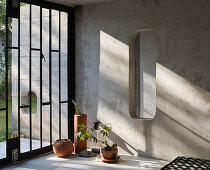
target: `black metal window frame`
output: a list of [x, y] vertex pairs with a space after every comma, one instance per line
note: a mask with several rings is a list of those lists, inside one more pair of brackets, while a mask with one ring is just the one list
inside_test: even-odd
[[[75, 112], [73, 104], [71, 102], [75, 97], [75, 9], [72, 7], [62, 5], [43, 0], [21, 0], [17, 3], [20, 10], [20, 3], [26, 3], [30, 5], [30, 9], [29, 20], [30, 24], [29, 29], [30, 40], [29, 49], [30, 47], [29, 54], [29, 105], [21, 106], [20, 101], [20, 11], [18, 18], [18, 47], [13, 47], [8, 45], [8, 19], [9, 17], [6, 12], [6, 50], [5, 54], [6, 76], [5, 75], [6, 83], [6, 107], [0, 109], [0, 111], [6, 111], [6, 145], [7, 151], [6, 158], [0, 160], [0, 166], [11, 164], [12, 162], [11, 154], [7, 152], [9, 147], [8, 144], [9, 139], [8, 132], [8, 49], [14, 49], [18, 50], [18, 135], [20, 137], [20, 108], [29, 108], [30, 113], [29, 117], [30, 125], [30, 152], [20, 153], [20, 139], [18, 136], [19, 146], [18, 150], [19, 156], [18, 162], [20, 161], [40, 155], [52, 151], [52, 147], [53, 143], [52, 138], [52, 92], [52, 77], [51, 73], [52, 69], [52, 60], [51, 60], [53, 52], [59, 53], [59, 137], [61, 140], [61, 103], [68, 103], [68, 138], [74, 141], [74, 112]], [[40, 114], [40, 149], [32, 150], [32, 121], [31, 98], [31, 53], [33, 50], [40, 51]], [[49, 102], [44, 102], [43, 104], [42, 97], [42, 8], [49, 9], [49, 84]], [[67, 35], [67, 65], [68, 101], [61, 101], [61, 28], [61, 12], [65, 12], [68, 14]], [[31, 43], [31, 5], [35, 5], [40, 7], [40, 49], [32, 48]], [[50, 145], [45, 147], [42, 146], [42, 123], [43, 125], [42, 116], [42, 106], [46, 106], [46, 105], [50, 106]], [[51, 13], [53, 9], [59, 11], [59, 50], [52, 50], [52, 45], [51, 30], [52, 32]]]

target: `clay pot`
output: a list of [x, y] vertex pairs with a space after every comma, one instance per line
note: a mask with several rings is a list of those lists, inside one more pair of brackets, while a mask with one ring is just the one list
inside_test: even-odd
[[68, 157], [73, 151], [73, 144], [71, 140], [67, 139], [62, 139], [60, 140], [56, 140], [53, 146], [53, 150], [55, 154], [59, 157]]
[[110, 149], [101, 148], [101, 155], [102, 155], [104, 159], [111, 160], [115, 160], [117, 158], [118, 152], [118, 148]]
[[[80, 125], [85, 124], [83, 125], [87, 126], [87, 115], [83, 114], [79, 115], [75, 114], [77, 115], [74, 115], [74, 150], [76, 154], [79, 154], [82, 150], [86, 150], [87, 148], [87, 141], [83, 141], [78, 138], [75, 137], [75, 136], [80, 130], [81, 129], [77, 126]], [[86, 130], [82, 131], [85, 132], [85, 131]]]

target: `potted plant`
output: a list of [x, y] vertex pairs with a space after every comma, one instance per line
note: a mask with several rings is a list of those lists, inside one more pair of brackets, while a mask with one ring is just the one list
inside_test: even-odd
[[105, 125], [100, 124], [99, 128], [100, 132], [101, 135], [102, 133], [103, 139], [104, 140], [100, 140], [95, 137], [93, 133], [95, 130], [95, 129], [87, 127], [86, 125], [83, 124], [79, 125], [80, 129], [80, 131], [76, 134], [76, 138], [81, 140], [82, 141], [86, 141], [88, 140], [93, 142], [98, 143], [98, 142], [104, 145], [103, 149], [102, 147], [101, 150], [101, 155], [102, 155], [104, 160], [112, 161], [117, 159], [118, 151], [117, 145], [118, 144], [114, 143], [111, 145], [109, 145], [107, 141], [107, 137], [109, 137], [109, 131], [111, 131], [111, 126]]
[[[72, 102], [73, 103], [75, 108], [75, 112], [76, 112], [74, 116], [74, 137], [79, 131], [80, 133], [80, 127], [78, 125], [82, 124], [86, 126], [87, 126], [87, 116], [86, 114], [82, 114], [82, 113], [77, 104], [73, 99]], [[82, 150], [86, 150], [87, 148], [87, 141], [83, 141], [78, 139], [75, 136], [74, 141], [74, 150], [76, 154], [79, 154]], [[84, 133], [84, 130], [83, 131]]]
[[69, 139], [59, 139], [57, 140], [56, 140], [53, 146], [53, 150], [55, 154], [59, 157], [68, 157], [73, 151], [73, 144], [71, 140]]

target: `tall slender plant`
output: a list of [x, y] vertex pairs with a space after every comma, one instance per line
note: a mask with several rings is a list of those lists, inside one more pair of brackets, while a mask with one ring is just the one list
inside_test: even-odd
[[74, 101], [76, 100], [72, 100], [72, 104], [73, 103], [75, 108], [76, 114], [81, 115], [81, 111], [78, 106], [76, 102]]

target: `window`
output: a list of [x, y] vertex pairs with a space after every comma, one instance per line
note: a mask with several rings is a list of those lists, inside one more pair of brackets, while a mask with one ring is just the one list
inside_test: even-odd
[[[27, 106], [23, 108], [21, 108], [21, 109], [23, 113], [28, 114], [30, 113], [29, 108], [30, 107], [27, 107], [28, 106], [30, 105], [30, 92], [22, 92], [21, 99], [21, 106], [25, 106]], [[36, 96], [35, 92], [31, 92], [31, 108], [32, 114], [37, 114], [37, 94]]]

